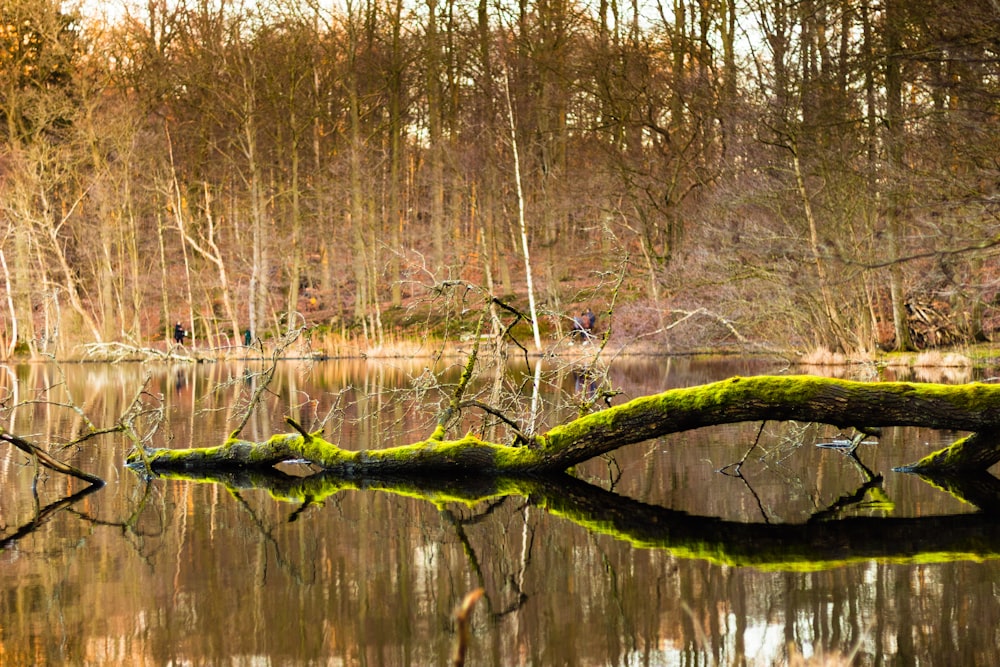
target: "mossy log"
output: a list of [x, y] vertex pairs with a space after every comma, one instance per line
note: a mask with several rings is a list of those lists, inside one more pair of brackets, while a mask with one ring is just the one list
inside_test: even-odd
[[338, 474], [395, 474], [418, 475], [461, 472], [488, 475], [511, 475], [558, 472], [618, 448], [661, 436], [714, 425], [763, 420], [817, 422], [843, 427], [915, 426], [974, 432], [973, 436], [905, 468], [914, 472], [983, 470], [1000, 460], [1000, 386], [977, 383], [961, 385], [910, 383], [867, 383], [809, 376], [742, 376], [695, 387], [670, 390], [590, 414], [531, 438], [526, 445], [516, 446], [486, 442], [470, 434], [458, 440], [446, 440], [440, 428], [429, 439], [408, 445], [377, 450], [347, 451], [315, 434], [306, 433], [289, 420], [298, 433], [276, 435], [261, 443], [231, 438], [221, 446], [178, 450], [158, 449], [130, 455], [130, 462], [144, 461], [155, 471], [171, 470], [265, 468], [287, 460], [301, 459]]

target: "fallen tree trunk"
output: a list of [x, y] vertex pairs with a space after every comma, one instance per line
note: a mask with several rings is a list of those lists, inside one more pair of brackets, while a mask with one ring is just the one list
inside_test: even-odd
[[982, 384], [950, 385], [913, 383], [867, 383], [809, 376], [759, 376], [733, 378], [705, 385], [666, 391], [578, 418], [529, 439], [523, 447], [486, 442], [470, 434], [458, 440], [445, 440], [441, 427], [426, 441], [379, 450], [347, 451], [323, 439], [319, 433], [307, 433], [291, 420], [287, 421], [298, 433], [276, 435], [261, 443], [231, 437], [221, 446], [178, 450], [160, 449], [132, 453], [129, 463], [143, 462], [154, 471], [205, 469], [243, 469], [266, 468], [287, 460], [303, 459], [326, 470], [346, 475], [467, 473], [501, 475], [558, 472], [621, 447], [669, 434], [709, 426], [750, 421], [798, 421], [824, 423], [842, 427], [916, 426], [975, 432], [973, 436], [903, 469], [914, 472], [983, 470], [1000, 460], [1000, 386]]

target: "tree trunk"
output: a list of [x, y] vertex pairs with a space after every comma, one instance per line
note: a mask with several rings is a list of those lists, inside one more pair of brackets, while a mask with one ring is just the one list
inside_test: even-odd
[[541, 351], [542, 347], [539, 330], [539, 323], [536, 308], [533, 281], [533, 274], [530, 259], [528, 237], [525, 216], [525, 197], [522, 185], [517, 133], [513, 109], [510, 96], [509, 73], [505, 68], [504, 75], [505, 95], [509, 125], [515, 184], [518, 203], [518, 217], [520, 236], [525, 267], [526, 285], [528, 296], [531, 322], [536, 351]]
[[161, 322], [164, 336], [164, 340], [169, 341], [171, 337], [173, 318], [171, 318], [169, 297], [170, 273], [166, 258], [164, 234], [164, 222], [162, 218], [162, 214], [158, 211], [156, 215], [157, 234], [160, 265], [160, 290], [161, 312]]
[[834, 349], [847, 348], [844, 338], [844, 328], [840, 321], [839, 310], [831, 293], [830, 282], [825, 266], [817, 221], [813, 211], [801, 166], [797, 145], [793, 150], [793, 163], [797, 187], [801, 198], [803, 209], [809, 228], [810, 249], [820, 291], [824, 312], [824, 321], [823, 343]]
[[901, 54], [901, 7], [898, 0], [889, 0], [885, 8], [885, 36], [887, 57], [885, 67], [887, 150], [891, 184], [886, 195], [887, 203], [885, 231], [886, 253], [894, 261], [889, 267], [890, 294], [895, 335], [895, 350], [900, 352], [917, 350], [910, 332], [906, 308], [906, 295], [902, 267], [897, 260], [901, 255], [901, 239], [904, 233], [902, 215], [905, 198], [899, 184], [905, 170], [903, 148], [904, 133], [903, 122], [903, 86]]
[[8, 336], [0, 352], [0, 359], [5, 360], [10, 359], [13, 355], [16, 348], [18, 336], [18, 315], [15, 307], [11, 285], [10, 274], [3, 249], [0, 247], [0, 267], [2, 269], [7, 306], [10, 317], [10, 330], [5, 332]]
[[25, 343], [30, 353], [31, 358], [35, 358], [35, 332], [31, 286], [36, 284], [31, 267], [32, 226], [22, 219], [13, 224], [14, 250], [12, 261], [12, 290], [15, 318], [18, 323], [17, 332], [10, 345], [10, 354], [13, 354], [18, 343]]
[[746, 378], [737, 377], [703, 386], [670, 390], [578, 418], [541, 435], [525, 437], [526, 447], [485, 442], [472, 435], [453, 441], [444, 441], [442, 428], [424, 442], [378, 450], [346, 451], [314, 434], [304, 433], [293, 420], [288, 422], [300, 433], [276, 435], [264, 442], [249, 442], [232, 437], [222, 446], [179, 450], [160, 449], [131, 455], [133, 461], [143, 457], [153, 470], [266, 468], [290, 459], [304, 459], [332, 473], [350, 475], [415, 475], [459, 472], [486, 475], [515, 475], [559, 472], [621, 447], [670, 434], [708, 426], [751, 421], [796, 421], [825, 423], [841, 427], [916, 426], [977, 432], [905, 469], [912, 472], [981, 472], [1000, 459], [1000, 386], [980, 384], [950, 385], [907, 383], [868, 383], [807, 376], [776, 377], [761, 376]]
[[362, 167], [361, 160], [362, 140], [360, 110], [360, 97], [357, 89], [356, 74], [352, 73], [348, 92], [350, 145], [349, 162], [350, 166], [349, 187], [349, 222], [355, 286], [354, 317], [363, 322], [369, 300], [368, 287], [366, 228], [364, 217], [364, 191], [362, 183]]
[[425, 38], [426, 85], [429, 175], [431, 231], [434, 267], [443, 267], [448, 265], [451, 258], [447, 257], [445, 245], [446, 241], [444, 163], [445, 156], [443, 144], [444, 130], [443, 126], [445, 113], [441, 76], [441, 46], [437, 24], [438, 0], [427, 0], [427, 23]]
[[[301, 232], [302, 220], [302, 214], [300, 200], [300, 159], [299, 155], [300, 145], [299, 129], [295, 121], [294, 108], [291, 112], [293, 137], [291, 143], [291, 199], [289, 215], [291, 227], [291, 252], [285, 254], [283, 258], [288, 270], [288, 300], [286, 308], [286, 316], [289, 327], [293, 326], [294, 314], [299, 310], [298, 306], [302, 268]], [[234, 329], [237, 334], [239, 329]]]

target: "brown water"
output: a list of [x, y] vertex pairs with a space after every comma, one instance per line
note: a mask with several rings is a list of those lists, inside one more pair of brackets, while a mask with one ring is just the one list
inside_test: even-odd
[[[759, 435], [760, 423], [700, 430], [626, 448], [560, 479], [488, 489], [490, 499], [468, 505], [409, 486], [346, 490], [312, 503], [288, 502], [246, 481], [145, 480], [122, 465], [131, 443], [118, 432], [61, 451], [57, 444], [90, 428], [113, 425], [150, 374], [147, 404], [162, 406], [166, 420], [153, 437], [155, 447], [220, 444], [234, 425], [229, 415], [257, 381], [240, 365], [154, 366], [92, 365], [16, 367], [0, 383], [5, 393], [4, 428], [50, 446], [60, 457], [107, 480], [105, 488], [77, 498], [80, 482], [35, 469], [25, 454], [0, 449], [0, 664], [11, 665], [450, 665], [453, 609], [466, 592], [481, 586], [486, 596], [474, 610], [468, 665], [772, 665], [804, 657], [855, 657], [855, 664], [1000, 664], [1000, 520], [912, 476], [890, 472], [955, 436], [918, 429], [890, 429], [878, 444], [860, 448], [862, 466], [835, 450], [814, 446], [835, 436], [831, 429], [799, 424], [766, 424], [740, 478], [716, 472], [741, 457]], [[443, 394], [430, 389], [414, 400], [423, 364], [286, 362], [243, 436], [258, 439], [286, 430], [284, 414], [308, 426], [327, 416], [327, 436], [347, 448], [381, 447], [426, 437]], [[628, 397], [740, 375], [783, 370], [761, 361], [655, 359], [613, 362], [610, 375]], [[550, 399], [575, 387], [572, 375], [554, 374], [545, 389]], [[542, 410], [539, 420], [551, 423], [568, 413], [567, 407]], [[991, 498], [989, 479], [969, 491]], [[472, 493], [460, 479], [448, 490]]]

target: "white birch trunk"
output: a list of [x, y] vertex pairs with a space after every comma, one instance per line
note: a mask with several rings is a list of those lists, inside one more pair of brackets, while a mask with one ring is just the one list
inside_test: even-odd
[[518, 144], [516, 134], [516, 128], [509, 88], [509, 75], [505, 65], [504, 72], [505, 94], [507, 107], [512, 148], [518, 206], [518, 215], [520, 234], [525, 265], [526, 281], [529, 303], [529, 308], [536, 351], [542, 351], [534, 294], [533, 277], [530, 260], [528, 238], [525, 219], [525, 207], [520, 170]]

